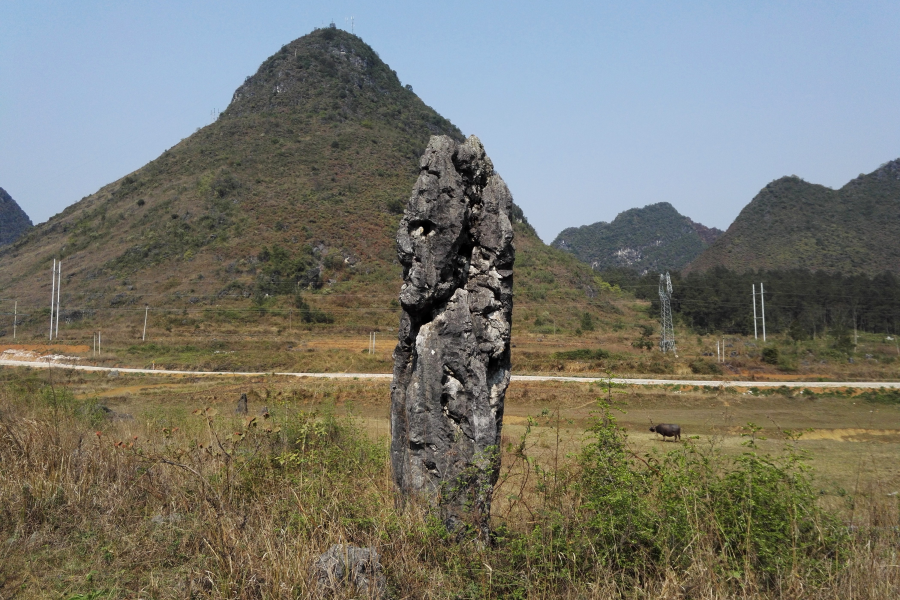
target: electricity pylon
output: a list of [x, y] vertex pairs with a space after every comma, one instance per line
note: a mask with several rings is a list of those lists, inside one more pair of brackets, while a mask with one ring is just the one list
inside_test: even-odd
[[660, 348], [662, 352], [675, 351], [675, 344], [674, 329], [672, 319], [671, 303], [672, 287], [671, 281], [668, 271], [664, 275], [660, 274], [660, 279], [659, 292], [661, 308], [661, 317], [660, 321], [661, 329], [661, 333]]

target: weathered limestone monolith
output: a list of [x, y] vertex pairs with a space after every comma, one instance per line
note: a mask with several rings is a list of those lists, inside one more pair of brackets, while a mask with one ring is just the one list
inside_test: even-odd
[[473, 525], [481, 535], [486, 534], [493, 488], [499, 474], [499, 447], [505, 394], [510, 378], [510, 340], [514, 251], [511, 218], [512, 196], [500, 176], [495, 173], [480, 141], [474, 135], [461, 144], [446, 136], [433, 136], [420, 162], [420, 173], [397, 234], [398, 254], [405, 273], [399, 299], [403, 310], [394, 357], [391, 420], [392, 433], [391, 458], [395, 482], [402, 495], [427, 497], [438, 509], [450, 530]]

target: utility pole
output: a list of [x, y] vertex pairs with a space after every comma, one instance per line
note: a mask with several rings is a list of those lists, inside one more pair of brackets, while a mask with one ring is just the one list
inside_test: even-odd
[[49, 338], [51, 342], [53, 338], [53, 319], [55, 299], [56, 271], [56, 259], [53, 259], [51, 279], [51, 302], [50, 323], [50, 327]]
[[[761, 314], [763, 341], [766, 342], [765, 316], [764, 301], [764, 287], [762, 281], [760, 284], [760, 292], [759, 292], [761, 303]], [[755, 300], [756, 296], [755, 288], [755, 284], [752, 284], [753, 311], [754, 333], [754, 339], [758, 339], [757, 328], [757, 321], [758, 319], [756, 311], [756, 304]]]
[[148, 317], [149, 307], [145, 305], [145, 317], [143, 331], [142, 337], [142, 341], [145, 341], [146, 335], [147, 321]]
[[764, 344], [766, 341], [766, 333], [765, 318], [764, 295], [764, 287], [761, 281], [760, 288], [761, 309], [762, 317], [762, 326], [763, 338]]
[[17, 301], [16, 299], [14, 306], [14, 341], [16, 338], [17, 318]]
[[753, 312], [754, 335], [754, 339], [758, 339], [757, 326], [757, 320], [756, 305], [755, 298], [756, 300], [755, 284], [752, 284], [752, 290]]
[[661, 334], [660, 347], [663, 353], [670, 351], [675, 351], [675, 342], [670, 299], [671, 301], [672, 289], [671, 280], [668, 272], [664, 275], [660, 275], [659, 293], [661, 306]]
[[55, 336], [58, 340], [58, 326], [59, 322], [60, 302], [61, 280], [61, 259], [57, 265], [57, 273], [58, 279], [56, 289], [57, 294], [56, 307], [56, 315]]

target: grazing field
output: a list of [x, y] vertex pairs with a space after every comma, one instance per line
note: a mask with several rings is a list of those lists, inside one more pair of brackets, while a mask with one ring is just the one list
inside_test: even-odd
[[[810, 390], [766, 394], [754, 389], [612, 388], [597, 384], [516, 382], [509, 387], [503, 430], [503, 467], [493, 506], [495, 543], [487, 547], [452, 537], [422, 509], [396, 507], [387, 462], [389, 382], [264, 376], [254, 379], [100, 375], [61, 370], [2, 369], [0, 377], [0, 598], [110, 597], [297, 598], [313, 593], [308, 565], [334, 542], [377, 547], [394, 598], [586, 597], [714, 598], [734, 595], [779, 598], [889, 598], [900, 584], [897, 556], [900, 477], [900, 405], [892, 394]], [[682, 442], [663, 441], [647, 430], [660, 421], [682, 425]], [[756, 512], [766, 508], [738, 540], [728, 538], [733, 519]], [[709, 504], [709, 497], [727, 497], [744, 488], [744, 477], [757, 499], [737, 497], [734, 505]], [[239, 394], [248, 393], [249, 416], [234, 414]], [[611, 413], [628, 437], [607, 419], [598, 399], [612, 402]]]

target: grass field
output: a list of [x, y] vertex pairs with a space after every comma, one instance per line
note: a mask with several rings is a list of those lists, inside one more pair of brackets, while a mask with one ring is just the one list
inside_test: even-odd
[[[709, 390], [679, 387], [609, 389], [599, 384], [514, 382], [508, 392], [503, 431], [503, 474], [494, 497], [494, 528], [514, 536], [489, 547], [450, 542], [426, 513], [396, 511], [387, 463], [389, 382], [262, 376], [255, 379], [100, 375], [61, 371], [0, 370], [0, 532], [0, 598], [130, 597], [291, 598], [312, 594], [308, 567], [315, 556], [337, 541], [378, 547], [394, 597], [472, 598], [477, 597], [711, 598], [738, 595], [747, 597], [888, 598], [900, 583], [896, 555], [900, 474], [900, 404], [879, 402], [845, 391], [763, 394], [755, 390]], [[780, 456], [785, 445], [807, 455], [814, 503], [836, 517], [851, 534], [845, 542], [848, 552], [826, 569], [769, 581], [753, 568], [729, 570], [712, 555], [694, 553], [687, 562], [629, 572], [602, 565], [563, 565], [542, 554], [549, 541], [528, 539], [554, 518], [546, 506], [577, 504], [578, 474], [599, 398], [608, 398], [623, 411], [613, 413], [627, 432], [627, 448], [636, 461], [664, 464], [672, 456], [741, 457], [752, 437], [755, 452]], [[679, 422], [685, 435], [681, 443], [659, 440], [646, 429], [658, 422]], [[239, 394], [247, 392], [253, 425], [233, 413]], [[573, 487], [551, 499], [547, 488], [551, 473]], [[544, 562], [524, 588], [518, 578], [526, 569], [519, 560]], [[296, 446], [302, 441], [322, 454], [306, 457]], [[804, 433], [792, 442], [785, 429]]]
[[[801, 431], [800, 447], [809, 449], [822, 489], [829, 493], [838, 489], [851, 490], [860, 485], [882, 485], [887, 493], [900, 490], [900, 404], [875, 404], [830, 390], [816, 390], [811, 383], [811, 395], [792, 390], [789, 394], [755, 392], [742, 388], [712, 390], [633, 387], [613, 390], [613, 405], [621, 409], [617, 420], [629, 433], [629, 440], [639, 452], [672, 445], [647, 430], [654, 423], [671, 422], [681, 424], [685, 437], [700, 436], [694, 444], [714, 443], [725, 449], [739, 451], [745, 424], [753, 423], [764, 428], [762, 448], [775, 451], [785, 441], [784, 430]], [[86, 375], [54, 370], [66, 388], [82, 401], [94, 398], [112, 410], [138, 417], [146, 412], [182, 411], [211, 406], [227, 413], [242, 393], [248, 393], [252, 407], [266, 406], [276, 416], [280, 405], [295, 410], [317, 410], [332, 406], [339, 414], [352, 414], [376, 437], [389, 437], [389, 380], [332, 381], [323, 379], [268, 376], [251, 379], [171, 377]], [[529, 418], [536, 419], [533, 439], [538, 448], [550, 448], [558, 412], [561, 431], [561, 455], [577, 450], [596, 407], [596, 400], [608, 392], [604, 385], [566, 382], [513, 382], [508, 391], [504, 419], [504, 440], [511, 443], [521, 435]], [[33, 385], [46, 385], [48, 374], [31, 373]]]
[[[0, 337], [0, 358], [36, 358], [50, 354], [71, 357], [81, 364], [125, 367], [215, 371], [290, 372], [391, 372], [396, 329], [373, 321], [370, 326], [290, 325], [286, 315], [268, 315], [226, 327], [188, 317], [170, 330], [150, 330], [146, 340], [141, 340], [142, 330], [107, 324], [103, 327], [100, 351], [95, 351], [96, 328], [73, 327], [61, 329], [60, 338], [49, 343], [37, 334]], [[900, 380], [900, 355], [894, 342], [880, 335], [861, 333], [855, 349], [849, 354], [833, 350], [828, 339], [793, 342], [783, 337], [770, 337], [768, 343], [742, 337], [682, 336], [677, 356], [634, 347], [641, 339], [640, 328], [626, 322], [599, 323], [597, 330], [576, 335], [568, 331], [542, 333], [524, 325], [514, 326], [512, 338], [513, 371], [517, 374], [564, 374], [601, 376], [610, 371], [626, 377], [697, 379], [835, 381]], [[778, 350], [776, 362], [762, 361], [763, 348]], [[728, 354], [722, 363], [716, 360], [716, 341], [724, 345]], [[375, 332], [375, 353], [369, 354], [369, 338]]]

